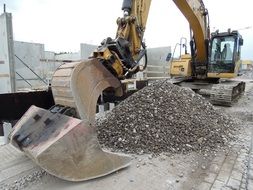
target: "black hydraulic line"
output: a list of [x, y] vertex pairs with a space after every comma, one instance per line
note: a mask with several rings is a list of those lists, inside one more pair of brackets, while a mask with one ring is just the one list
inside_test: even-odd
[[141, 42], [141, 44], [143, 48], [145, 55], [144, 53], [144, 58], [145, 60], [144, 65], [142, 70], [144, 71], [146, 69], [148, 61], [147, 51], [146, 48], [146, 44], [143, 42]]
[[144, 56], [145, 60], [144, 66], [142, 70], [145, 70], [147, 66], [148, 61], [147, 52], [146, 52]]
[[122, 9], [124, 11], [130, 12], [132, 7], [132, 0], [123, 0]]

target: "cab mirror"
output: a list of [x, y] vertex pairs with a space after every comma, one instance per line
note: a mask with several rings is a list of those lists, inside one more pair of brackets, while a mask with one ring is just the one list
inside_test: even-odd
[[166, 61], [170, 61], [172, 56], [172, 53], [168, 53], [167, 58], [166, 56]]
[[242, 46], [243, 46], [243, 39], [241, 37], [239, 40], [239, 45]]

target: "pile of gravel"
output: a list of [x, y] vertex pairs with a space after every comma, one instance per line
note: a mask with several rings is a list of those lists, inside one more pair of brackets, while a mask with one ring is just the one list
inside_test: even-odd
[[236, 121], [227, 115], [215, 110], [213, 106], [201, 96], [197, 94], [190, 89], [184, 88], [174, 85], [167, 81], [160, 81], [148, 86], [137, 92], [119, 104], [110, 112], [106, 114], [104, 118], [97, 119], [98, 138], [101, 145], [114, 150], [118, 150], [129, 153], [159, 153], [163, 152], [182, 153], [186, 153], [190, 151], [195, 151], [202, 152], [211, 150], [215, 148], [224, 146], [229, 141], [233, 138], [237, 123]]

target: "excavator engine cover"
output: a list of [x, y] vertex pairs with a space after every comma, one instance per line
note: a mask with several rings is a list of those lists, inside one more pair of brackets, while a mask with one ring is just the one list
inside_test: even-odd
[[61, 113], [32, 106], [29, 109], [17, 123], [9, 137], [11, 144], [21, 150], [41, 167], [51, 174], [60, 178], [71, 181], [83, 181], [103, 176], [128, 166], [130, 163], [130, 157], [122, 154], [108, 152], [101, 149], [97, 137], [95, 123], [95, 119], [97, 99], [106, 88], [114, 88], [120, 96], [122, 92], [120, 81], [116, 78], [96, 59], [92, 59], [84, 62], [64, 64], [55, 71], [52, 82], [52, 87], [55, 103], [72, 109], [76, 109], [77, 113], [81, 119], [71, 117]]

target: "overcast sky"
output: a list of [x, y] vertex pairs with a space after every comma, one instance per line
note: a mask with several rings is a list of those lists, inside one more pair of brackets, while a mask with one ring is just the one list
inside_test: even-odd
[[[79, 51], [80, 43], [84, 43], [99, 44], [105, 37], [115, 37], [115, 33], [117, 28], [116, 23], [117, 17], [122, 16], [121, 8], [122, 0], [73, 0], [69, 1], [65, 0], [0, 0], [0, 13], [3, 12], [1, 7], [6, 3], [7, 11], [13, 13], [13, 20], [14, 40], [21, 41], [43, 43], [46, 50], [59, 52], [60, 51]], [[211, 26], [212, 31], [219, 29], [221, 31], [227, 30], [227, 28], [238, 29], [244, 38], [243, 59], [253, 59], [253, 21], [252, 0], [243, 0], [239, 1], [231, 0], [203, 0], [209, 11]], [[189, 26], [186, 20], [174, 4], [172, 0], [153, 0], [151, 6], [147, 27], [145, 35], [145, 40], [148, 47], [169, 46], [173, 47], [179, 41], [181, 37], [189, 37]]]

